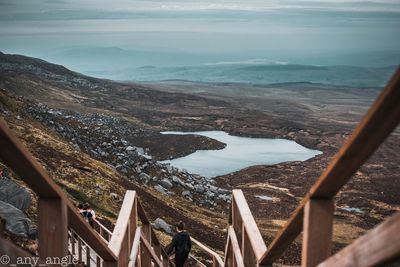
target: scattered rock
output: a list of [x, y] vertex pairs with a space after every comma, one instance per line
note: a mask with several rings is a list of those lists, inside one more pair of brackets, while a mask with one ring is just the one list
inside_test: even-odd
[[183, 191], [182, 194], [182, 196], [188, 198], [192, 198], [192, 195], [190, 191]]
[[32, 223], [22, 211], [8, 203], [0, 201], [0, 217], [6, 221], [5, 226], [6, 230], [15, 235], [25, 237], [35, 238], [37, 234], [37, 230], [36, 226]]
[[163, 187], [160, 185], [155, 185], [154, 188], [156, 190], [161, 193], [162, 193], [166, 194], [167, 192], [167, 190]]
[[205, 190], [203, 186], [199, 185], [195, 185], [197, 186], [194, 186], [194, 189], [197, 191], [195, 192], [202, 194], [200, 193], [204, 193]]
[[8, 203], [17, 208], [23, 211], [27, 210], [31, 204], [31, 197], [28, 191], [13, 181], [9, 179], [1, 179], [0, 182], [0, 201], [2, 201]]
[[159, 183], [161, 185], [165, 188], [169, 189], [173, 187], [173, 184], [167, 179], [166, 178], [162, 179]]
[[110, 197], [114, 199], [115, 200], [116, 200], [120, 197], [115, 193], [110, 193]]
[[154, 221], [154, 225], [155, 229], [159, 230], [163, 230], [165, 232], [169, 234], [171, 234], [173, 233], [172, 228], [172, 226], [164, 221], [163, 219], [159, 218], [158, 218]]

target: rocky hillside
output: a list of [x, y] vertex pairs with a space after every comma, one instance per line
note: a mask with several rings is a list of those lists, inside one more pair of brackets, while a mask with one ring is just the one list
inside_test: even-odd
[[[306, 84], [259, 86], [231, 84], [197, 84], [191, 83], [146, 85], [116, 82], [88, 77], [38, 59], [0, 53], [0, 114], [53, 178], [69, 195], [74, 202], [90, 202], [106, 224], [110, 225], [115, 219], [126, 189], [137, 190], [148, 213], [165, 231], [177, 220], [184, 220], [196, 238], [221, 251], [224, 247], [230, 189], [239, 187], [243, 190], [262, 233], [268, 244], [358, 122], [379, 91], [375, 88], [329, 88], [314, 84]], [[338, 250], [396, 211], [400, 210], [399, 183], [394, 182], [400, 170], [400, 159], [397, 155], [400, 147], [400, 133], [396, 131], [338, 195], [336, 201], [334, 236], [334, 250]], [[192, 131], [221, 129], [235, 135], [254, 137], [269, 137], [290, 139], [311, 148], [321, 150], [323, 154], [303, 162], [289, 162], [268, 166], [255, 166], [210, 180], [157, 162], [162, 160], [186, 155], [198, 149], [222, 149], [224, 144], [205, 137], [190, 135], [162, 135], [159, 131]], [[3, 206], [30, 220], [30, 228], [18, 236], [18, 231], [8, 237], [35, 251], [35, 241], [28, 241], [35, 228], [35, 195], [10, 171], [11, 181], [0, 182], [0, 185], [18, 192], [18, 201], [8, 199], [0, 190], [0, 217]], [[299, 264], [300, 243], [296, 242], [280, 262], [285, 265]], [[169, 239], [164, 230], [160, 235], [165, 242]]]
[[[125, 131], [136, 131], [118, 118], [100, 114], [82, 114], [51, 109], [44, 105], [9, 93], [1, 88], [0, 93], [0, 113], [14, 132], [24, 143], [59, 186], [61, 186], [75, 203], [89, 202], [105, 224], [110, 226], [116, 219], [126, 189], [137, 190], [145, 208], [152, 219], [161, 218], [166, 221], [172, 223], [179, 219], [186, 221], [201, 240], [201, 232], [207, 230], [217, 240], [223, 241], [224, 216], [211, 210], [229, 201], [228, 190], [216, 187], [214, 182], [198, 176], [179, 171], [169, 166], [159, 164], [145, 153], [145, 149], [135, 146], [123, 138]], [[36, 229], [36, 196], [5, 166], [1, 164], [0, 169], [5, 173], [0, 180], [0, 215], [5, 221], [10, 239], [36, 253], [35, 237]], [[12, 198], [8, 197], [11, 191], [20, 192]], [[161, 236], [166, 243], [169, 238]]]

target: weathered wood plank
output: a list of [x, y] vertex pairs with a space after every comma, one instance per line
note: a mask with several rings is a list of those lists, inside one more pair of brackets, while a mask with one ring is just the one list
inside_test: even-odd
[[[227, 240], [225, 244], [224, 263], [224, 267], [229, 267], [233, 266], [233, 258], [232, 254], [233, 254], [231, 243], [230, 236], [228, 233], [227, 238]], [[228, 229], [229, 231], [229, 228]]]
[[90, 247], [88, 246], [85, 247], [86, 253], [86, 257], [85, 255], [86, 259], [86, 266], [89, 267], [91, 266], [91, 258]]
[[224, 266], [224, 263], [220, 255], [215, 252], [199, 241], [192, 237], [191, 236], [191, 241], [201, 248], [204, 251], [210, 255], [214, 258], [218, 265], [219, 266]]
[[61, 258], [68, 255], [68, 230], [67, 207], [61, 198], [39, 198], [38, 205], [38, 211], [39, 249], [39, 256], [45, 262], [47, 257], [56, 257]]
[[245, 267], [241, 253], [241, 249], [240, 249], [238, 241], [234, 230], [232, 226], [230, 226], [228, 230], [228, 234], [230, 238], [232, 249], [233, 254], [232, 256], [235, 260], [234, 259], [235, 264], [234, 265], [238, 267]]
[[243, 227], [242, 246], [241, 250], [241, 254], [243, 259], [244, 265], [247, 267], [256, 267], [257, 265], [257, 259], [250, 243], [250, 239], [245, 228], [246, 227]]
[[[233, 198], [236, 204], [236, 208], [238, 211], [242, 222], [246, 231], [252, 248], [258, 261], [262, 256], [266, 252], [267, 248], [252, 214], [243, 194], [242, 190], [233, 190], [232, 193]], [[235, 212], [235, 210], [232, 211]]]
[[128, 190], [125, 194], [124, 200], [119, 213], [115, 227], [108, 245], [110, 249], [114, 252], [114, 254], [119, 256], [124, 243], [129, 243], [125, 240], [127, 239], [126, 235], [130, 233], [128, 233], [131, 215], [134, 211], [135, 205], [134, 206], [135, 201], [136, 193], [137, 192]]
[[396, 260], [400, 260], [400, 240], [399, 236], [400, 230], [400, 211], [361, 237], [345, 248], [318, 265], [318, 267], [329, 267], [333, 266], [348, 267], [381, 266], [388, 264]]
[[139, 254], [139, 249], [141, 234], [141, 227], [137, 227], [133, 241], [132, 248], [129, 261], [129, 267], [134, 267], [136, 266], [137, 258]]
[[[161, 259], [158, 258], [151, 246], [143, 234], [141, 236], [141, 241], [145, 248], [145, 249], [150, 256], [151, 258], [158, 267], [163, 267], [163, 263], [162, 263]], [[152, 266], [150, 265], [144, 265], [147, 266]]]
[[[141, 236], [148, 241], [149, 245], [151, 241], [151, 227], [150, 223], [143, 223], [142, 226], [142, 232]], [[144, 249], [140, 252], [142, 252], [142, 256], [141, 260], [143, 265], [146, 266], [150, 266], [151, 264], [151, 256], [148, 250]]]
[[320, 263], [331, 255], [332, 243], [332, 234], [333, 220], [334, 204], [333, 200], [316, 199], [310, 199], [305, 207], [304, 214], [303, 246], [302, 247], [302, 267], [313, 267]]

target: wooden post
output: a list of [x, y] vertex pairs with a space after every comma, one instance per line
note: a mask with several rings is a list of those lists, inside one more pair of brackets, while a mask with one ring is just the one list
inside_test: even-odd
[[118, 266], [118, 262], [114, 261], [103, 261], [103, 267], [116, 267]]
[[70, 230], [71, 236], [70, 238], [71, 242], [71, 252], [74, 257], [76, 251], [75, 242], [76, 244], [75, 240], [76, 242], [75, 237], [75, 233], [72, 229]]
[[[151, 242], [151, 225], [148, 223], [144, 223], [142, 226], [142, 235], [145, 240], [149, 243]], [[152, 266], [151, 263], [151, 256], [148, 250], [146, 249], [142, 249], [141, 252], [142, 252], [141, 257], [142, 255], [142, 265], [145, 266]]]
[[239, 212], [235, 197], [232, 200], [232, 225], [237, 237], [240, 248], [241, 248], [242, 244], [242, 237], [244, 224], [242, 220], [241, 215]]
[[82, 240], [78, 237], [77, 247], [78, 259], [79, 263], [82, 263]]
[[132, 243], [135, 237], [137, 226], [137, 205], [138, 199], [139, 198], [135, 197], [132, 210], [130, 215], [129, 222], [129, 233], [130, 245], [129, 243], [130, 248], [129, 251], [133, 250], [132, 249]]
[[152, 246], [154, 247], [153, 248], [155, 252], [155, 253], [160, 260], [161, 258], [161, 253], [162, 255], [161, 250], [161, 245], [157, 244], [156, 244]]
[[332, 229], [333, 221], [334, 203], [332, 199], [311, 199], [305, 204], [304, 217], [304, 221], [303, 225], [304, 227], [302, 249], [302, 267], [307, 267], [316, 266], [331, 255], [332, 241]]
[[99, 256], [96, 256], [96, 267], [101, 267], [101, 260]]
[[39, 254], [41, 259], [46, 263], [46, 257], [57, 257], [60, 259], [68, 255], [68, 226], [67, 209], [66, 205], [61, 198], [39, 198], [38, 207], [39, 212], [38, 216], [39, 234]]
[[242, 248], [241, 248], [244, 265], [247, 267], [257, 266], [257, 260], [254, 254], [254, 252], [250, 241], [249, 236], [244, 227], [243, 226], [242, 244]]
[[90, 249], [89, 245], [88, 247], [86, 243], [86, 266], [89, 267], [91, 266], [91, 260]]

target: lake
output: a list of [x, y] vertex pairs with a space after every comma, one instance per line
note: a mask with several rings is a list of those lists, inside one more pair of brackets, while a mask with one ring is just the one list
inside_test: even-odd
[[253, 138], [233, 136], [223, 131], [178, 132], [173, 132], [170, 131], [161, 133], [165, 134], [186, 135], [191, 134], [205, 136], [217, 140], [226, 144], [226, 148], [219, 150], [199, 150], [186, 156], [170, 160], [161, 161], [161, 163], [168, 163], [172, 166], [181, 169], [186, 169], [189, 173], [201, 175], [207, 177], [213, 177], [223, 175], [240, 170], [244, 168], [256, 165], [271, 165], [291, 161], [304, 161], [322, 153], [321, 151], [309, 149], [293, 141], [282, 139], [260, 138]]

